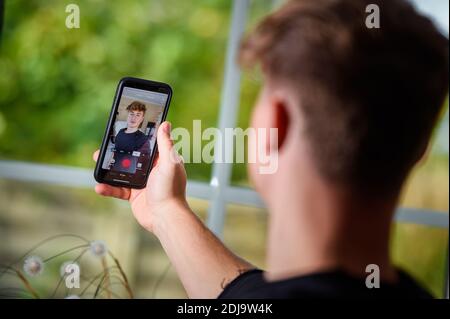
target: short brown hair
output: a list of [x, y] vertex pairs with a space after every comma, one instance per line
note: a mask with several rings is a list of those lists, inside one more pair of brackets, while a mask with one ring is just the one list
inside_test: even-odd
[[[406, 176], [425, 150], [442, 109], [448, 90], [448, 39], [438, 32], [430, 20], [419, 14], [410, 4], [400, 0], [298, 0], [289, 2], [263, 20], [241, 45], [240, 60], [244, 66], [260, 63], [264, 73], [270, 82], [287, 87], [295, 93], [305, 119], [306, 127], [305, 133], [320, 173], [327, 178], [369, 190], [374, 187], [380, 190], [398, 191]], [[373, 3], [380, 7], [380, 28], [366, 28], [366, 6]]]
[[130, 112], [131, 111], [140, 111], [144, 113], [145, 113], [146, 109], [146, 108], [145, 104], [142, 103], [137, 101], [133, 101], [130, 105], [127, 106], [126, 110]]

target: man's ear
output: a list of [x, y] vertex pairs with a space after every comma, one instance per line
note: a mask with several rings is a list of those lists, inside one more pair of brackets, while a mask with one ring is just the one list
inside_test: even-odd
[[[272, 99], [273, 117], [273, 128], [277, 129], [278, 135], [278, 151], [281, 151], [286, 140], [290, 122], [288, 107], [285, 100], [276, 97]], [[266, 145], [269, 147], [271, 145]]]

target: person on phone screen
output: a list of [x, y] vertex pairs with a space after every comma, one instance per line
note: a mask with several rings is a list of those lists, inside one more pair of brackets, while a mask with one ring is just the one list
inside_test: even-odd
[[127, 120], [127, 127], [120, 129], [116, 135], [112, 137], [112, 141], [115, 145], [114, 152], [114, 161], [112, 169], [118, 171], [130, 173], [135, 173], [138, 156], [133, 155], [133, 152], [145, 152], [149, 143], [149, 137], [140, 130], [143, 122], [146, 110], [145, 104], [135, 101], [133, 101], [126, 109], [128, 113]]
[[[133, 214], [140, 224], [160, 241], [190, 298], [430, 298], [431, 294], [403, 269], [393, 263], [389, 250], [394, 216], [410, 173], [425, 158], [433, 131], [443, 110], [448, 92], [449, 40], [435, 27], [430, 19], [419, 13], [408, 0], [290, 0], [265, 18], [242, 43], [238, 60], [242, 66], [259, 65], [262, 72], [263, 85], [252, 113], [251, 126], [256, 137], [249, 140], [249, 149], [256, 149], [256, 155], [270, 148], [270, 139], [262, 139], [272, 127], [278, 131], [277, 170], [269, 174], [261, 173], [266, 158], [257, 157], [248, 166], [249, 178], [264, 203], [268, 213], [265, 269], [261, 269], [233, 253], [194, 213], [186, 198], [186, 173], [183, 162], [174, 149], [169, 122], [161, 123], [157, 133], [159, 157], [151, 172], [145, 189], [130, 189], [101, 184], [96, 185], [96, 193], [130, 201]], [[366, 26], [367, 6], [377, 4], [381, 13], [379, 29]]]

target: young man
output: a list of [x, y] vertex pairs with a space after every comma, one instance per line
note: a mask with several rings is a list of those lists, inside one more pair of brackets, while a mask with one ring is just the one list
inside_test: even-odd
[[138, 158], [132, 155], [132, 153], [139, 150], [148, 152], [149, 148], [149, 137], [140, 130], [139, 130], [143, 123], [146, 110], [146, 105], [137, 101], [133, 101], [126, 109], [128, 113], [127, 118], [127, 127], [119, 130], [119, 131], [116, 135], [111, 137], [111, 140], [115, 146], [113, 170], [122, 172], [135, 173]]
[[[147, 190], [132, 190], [99, 184], [95, 190], [100, 194], [129, 200], [135, 217], [143, 227], [157, 236], [173, 264], [190, 298], [284, 297], [430, 297], [408, 275], [394, 266], [389, 257], [389, 237], [393, 213], [397, 205], [405, 179], [425, 152], [448, 90], [448, 40], [439, 33], [428, 19], [421, 16], [406, 2], [398, 0], [300, 0], [289, 2], [264, 20], [242, 45], [241, 60], [244, 64], [260, 63], [265, 81], [252, 118], [253, 128], [278, 128], [278, 170], [275, 174], [258, 175], [259, 163], [249, 166], [251, 180], [264, 201], [270, 214], [267, 250], [267, 269], [264, 273], [232, 253], [202, 223], [190, 209], [185, 196], [186, 176], [182, 161], [172, 161], [173, 151], [169, 123], [163, 123], [158, 132], [159, 160], [150, 175]], [[366, 266], [375, 263], [380, 269], [381, 284], [379, 289], [368, 289], [365, 284]], [[380, 28], [369, 28], [365, 25], [367, 4], [376, 3], [380, 10]]]

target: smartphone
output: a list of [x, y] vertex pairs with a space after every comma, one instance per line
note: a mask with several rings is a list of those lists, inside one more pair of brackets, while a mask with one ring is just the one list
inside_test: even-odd
[[129, 77], [120, 80], [117, 87], [111, 111], [103, 139], [94, 173], [95, 180], [100, 183], [137, 189], [144, 188], [157, 153], [156, 134], [159, 126], [166, 118], [172, 95], [172, 90], [169, 84]]

